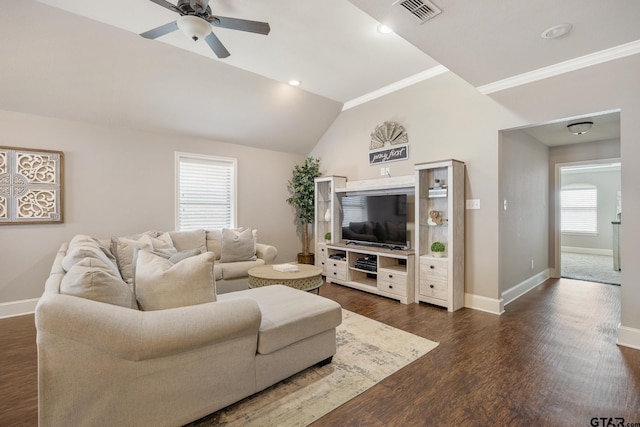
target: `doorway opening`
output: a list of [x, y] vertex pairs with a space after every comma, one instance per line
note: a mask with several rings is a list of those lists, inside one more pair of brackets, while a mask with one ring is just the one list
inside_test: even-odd
[[555, 208], [559, 212], [560, 252], [560, 276], [566, 278], [617, 285], [621, 284], [619, 241], [621, 214], [621, 196], [620, 159], [603, 159], [597, 160], [557, 164], [557, 187], [559, 204]]

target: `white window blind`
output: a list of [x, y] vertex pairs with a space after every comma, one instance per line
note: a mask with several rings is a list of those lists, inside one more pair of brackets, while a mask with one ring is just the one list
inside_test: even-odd
[[595, 186], [586, 184], [573, 184], [571, 185], [563, 186], [561, 190], [561, 232], [568, 233], [595, 234], [598, 232], [597, 223], [597, 189]]
[[184, 230], [231, 228], [235, 227], [235, 202], [236, 160], [232, 159], [181, 153], [176, 153], [177, 181], [177, 229]]

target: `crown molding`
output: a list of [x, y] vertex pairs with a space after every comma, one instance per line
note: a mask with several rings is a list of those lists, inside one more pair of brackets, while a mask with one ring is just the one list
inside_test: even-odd
[[439, 65], [409, 77], [369, 93], [344, 103], [342, 111], [344, 111], [383, 96], [417, 83], [434, 77], [449, 71], [446, 67]]
[[477, 87], [480, 92], [485, 95], [515, 87], [548, 78], [602, 63], [640, 53], [640, 39], [632, 42], [621, 45], [566, 61], [536, 70], [518, 75]]

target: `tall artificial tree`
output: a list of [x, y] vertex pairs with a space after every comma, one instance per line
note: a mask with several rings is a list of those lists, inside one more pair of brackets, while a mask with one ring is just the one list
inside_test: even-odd
[[309, 248], [309, 225], [313, 223], [314, 217], [315, 183], [314, 179], [320, 176], [319, 165], [319, 160], [312, 157], [307, 157], [303, 165], [296, 165], [293, 170], [292, 177], [288, 183], [288, 189], [291, 196], [285, 201], [296, 208], [296, 218], [302, 230], [302, 255], [307, 256], [311, 255]]

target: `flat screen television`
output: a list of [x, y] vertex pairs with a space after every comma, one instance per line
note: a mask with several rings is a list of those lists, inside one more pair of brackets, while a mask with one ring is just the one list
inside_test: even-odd
[[408, 249], [407, 228], [407, 194], [381, 195], [351, 194], [348, 193], [341, 198], [342, 216], [342, 240], [347, 243], [384, 247], [394, 249]]

